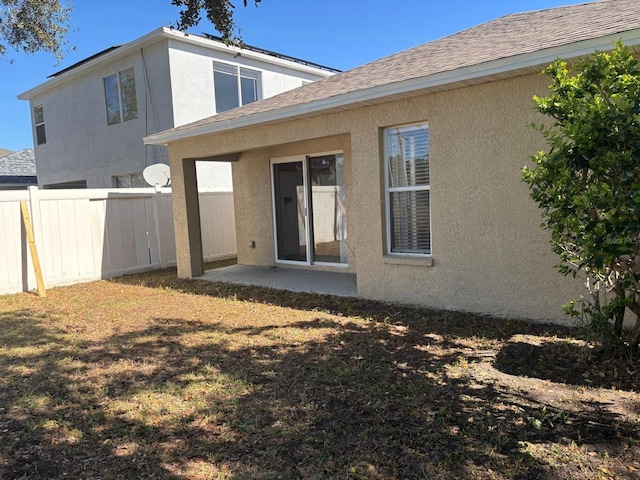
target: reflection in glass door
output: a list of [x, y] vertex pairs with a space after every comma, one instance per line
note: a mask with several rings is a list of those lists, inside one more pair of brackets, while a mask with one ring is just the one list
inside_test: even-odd
[[344, 195], [343, 157], [335, 155], [308, 158], [309, 177], [311, 188], [311, 209], [313, 230], [314, 262], [331, 263], [346, 263], [346, 207]]
[[334, 154], [305, 158], [307, 159], [273, 164], [274, 200], [277, 260], [287, 262], [301, 262], [309, 264], [347, 264], [346, 207], [344, 185], [344, 160], [342, 155]]
[[303, 164], [300, 160], [296, 162], [278, 163], [273, 165], [275, 214], [276, 218], [277, 260], [301, 261], [307, 262], [306, 215], [306, 210], [304, 194], [304, 179]]

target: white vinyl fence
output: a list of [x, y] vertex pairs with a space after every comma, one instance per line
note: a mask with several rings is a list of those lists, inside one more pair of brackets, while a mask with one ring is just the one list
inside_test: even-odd
[[[41, 190], [32, 186], [29, 190], [0, 191], [0, 294], [28, 291], [36, 287], [35, 275], [20, 209], [20, 201], [26, 200], [29, 204], [38, 255], [46, 288], [50, 287], [112, 277], [139, 271], [162, 268], [176, 263], [176, 253], [172, 209], [171, 190], [158, 188], [124, 189]], [[199, 193], [202, 230], [203, 252], [205, 261], [232, 256], [236, 253], [235, 227], [232, 192], [204, 192]]]

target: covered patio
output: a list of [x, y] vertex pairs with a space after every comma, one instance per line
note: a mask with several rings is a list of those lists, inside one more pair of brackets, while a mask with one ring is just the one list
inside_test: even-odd
[[239, 265], [229, 266], [207, 271], [202, 275], [195, 278], [202, 280], [216, 282], [226, 282], [245, 285], [249, 285], [300, 292], [323, 294], [347, 297], [357, 297], [356, 274], [344, 272], [311, 270], [294, 268]]

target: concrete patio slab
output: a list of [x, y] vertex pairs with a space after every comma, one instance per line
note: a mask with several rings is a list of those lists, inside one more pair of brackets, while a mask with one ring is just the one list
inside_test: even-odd
[[201, 280], [259, 286], [298, 292], [305, 292], [350, 297], [357, 297], [356, 275], [351, 273], [308, 270], [282, 267], [268, 267], [241, 265], [234, 265], [207, 271], [196, 279]]

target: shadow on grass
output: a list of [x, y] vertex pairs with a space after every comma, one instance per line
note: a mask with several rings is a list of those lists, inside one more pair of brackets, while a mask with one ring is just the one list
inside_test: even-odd
[[[117, 278], [111, 281], [125, 284], [174, 290], [178, 292], [272, 305], [300, 310], [323, 312], [341, 316], [352, 316], [385, 323], [410, 323], [427, 321], [431, 332], [464, 337], [472, 336], [476, 333], [488, 339], [506, 339], [515, 334], [539, 334], [546, 333], [557, 336], [572, 336], [574, 332], [570, 328], [549, 324], [536, 324], [524, 321], [509, 319], [501, 319], [475, 314], [418, 308], [350, 297], [342, 297], [301, 292], [294, 292], [270, 288], [209, 281], [177, 278], [175, 267], [159, 271], [150, 272]], [[236, 259], [230, 259], [209, 264], [207, 269], [217, 268], [234, 264]]]
[[[561, 383], [590, 386], [594, 382], [589, 379], [590, 374], [584, 367], [587, 352], [585, 345], [578, 345], [560, 341], [537, 343], [533, 343], [521, 341], [508, 342], [502, 347], [496, 358], [495, 367], [505, 373], [543, 379]], [[604, 378], [597, 386], [610, 387]]]
[[640, 367], [619, 355], [608, 354], [604, 351], [583, 343], [567, 341], [566, 339], [555, 339], [548, 341], [509, 341], [500, 350], [496, 357], [494, 365], [500, 371], [513, 375], [535, 378], [571, 385], [600, 388], [610, 388], [637, 391], [640, 381]]
[[1, 339], [0, 346], [7, 348], [16, 348], [30, 346], [37, 344], [45, 344], [49, 343], [56, 338], [49, 330], [40, 326], [38, 322], [42, 317], [34, 312], [27, 310], [19, 310], [8, 313], [4, 313], [0, 314], [0, 325]]
[[[468, 321], [475, 317], [419, 311], [357, 301], [344, 305], [339, 299], [295, 296], [310, 309], [319, 310], [315, 319], [265, 327], [233, 326], [211, 321], [158, 317], [148, 329], [113, 335], [98, 345], [48, 329], [27, 311], [1, 319], [9, 325], [15, 320], [22, 332], [32, 332], [32, 339], [47, 341], [46, 350], [23, 340], [23, 333], [10, 334], [0, 356], [3, 377], [0, 398], [0, 478], [137, 478], [318, 479], [475, 478], [560, 479], [575, 474], [570, 463], [557, 469], [531, 455], [523, 444], [545, 446], [548, 441], [582, 445], [613, 455], [622, 454], [637, 434], [637, 424], [625, 422], [602, 409], [596, 414], [573, 416], [570, 422], [532, 427], [531, 419], [540, 418], [544, 407], [533, 399], [492, 382], [480, 382], [454, 372], [466, 354], [457, 337], [471, 327], [454, 323]], [[201, 282], [179, 283], [181, 291], [203, 293], [223, 287], [227, 297], [295, 306], [295, 299], [256, 289], [209, 286], [203, 292]], [[313, 340], [296, 340], [291, 336], [280, 342], [257, 342], [258, 338], [281, 330], [327, 330]], [[341, 323], [325, 317], [323, 311], [345, 312], [377, 321]], [[235, 334], [251, 336], [256, 343], [232, 344]], [[508, 323], [504, 330], [531, 331], [525, 324]]]
[[[368, 300], [288, 291], [218, 282], [178, 279], [174, 269], [166, 269], [161, 275], [150, 273], [124, 277], [114, 280], [120, 283], [173, 290], [185, 293], [271, 305], [301, 310], [323, 312], [335, 315], [361, 318], [384, 324], [399, 324], [421, 328], [428, 327], [430, 334], [442, 336], [446, 344], [454, 345], [461, 338], [476, 338], [486, 341], [498, 340], [507, 343], [498, 354], [495, 366], [505, 373], [597, 388], [614, 388], [636, 391], [640, 383], [640, 364], [631, 365], [623, 358], [590, 358], [593, 353], [576, 344], [575, 340], [586, 337], [587, 332], [581, 328], [538, 323], [459, 312], [430, 310]], [[541, 346], [525, 342], [509, 341], [517, 335], [546, 336], [556, 339]], [[208, 265], [212, 268], [233, 263], [234, 259]]]

